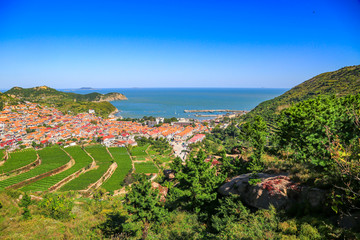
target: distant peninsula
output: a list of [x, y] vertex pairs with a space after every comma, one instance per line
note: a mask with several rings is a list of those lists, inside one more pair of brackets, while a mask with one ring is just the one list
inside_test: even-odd
[[28, 88], [14, 87], [6, 92], [4, 94], [14, 99], [18, 99], [20, 101], [26, 101], [48, 105], [56, 106], [60, 110], [65, 113], [77, 114], [82, 112], [86, 112], [90, 109], [95, 110], [96, 114], [103, 117], [107, 117], [111, 113], [117, 110], [109, 101], [123, 100], [127, 100], [126, 96], [120, 93], [113, 92], [105, 94], [95, 92], [87, 94], [79, 94], [59, 91], [55, 89], [51, 88], [47, 86], [38, 86], [40, 87]]

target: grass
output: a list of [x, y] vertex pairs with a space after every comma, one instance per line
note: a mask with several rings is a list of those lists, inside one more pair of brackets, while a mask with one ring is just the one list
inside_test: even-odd
[[120, 189], [124, 180], [125, 176], [129, 173], [132, 168], [132, 163], [130, 157], [127, 152], [126, 149], [127, 148], [112, 147], [114, 148], [109, 148], [109, 150], [112, 155], [118, 166], [112, 175], [102, 186], [102, 187], [108, 191], [112, 191]]
[[[24, 220], [21, 215], [23, 211], [21, 207], [19, 207], [15, 198], [10, 197], [4, 192], [0, 192], [0, 202], [2, 202], [3, 206], [0, 210], [0, 239], [26, 240], [43, 239], [103, 239], [105, 238], [98, 229], [97, 226], [105, 221], [105, 213], [99, 211], [99, 213], [94, 213], [87, 208], [92, 203], [87, 203], [80, 205], [74, 205], [72, 212], [75, 217], [65, 221], [61, 219], [57, 220], [47, 217], [42, 214], [42, 208], [39, 208], [35, 202], [31, 204], [30, 209], [32, 218], [28, 220]], [[104, 208], [109, 212], [111, 208], [111, 204], [106, 202]]]
[[134, 163], [135, 165], [135, 172], [138, 173], [158, 173], [159, 170], [158, 169], [153, 162], [142, 162], [140, 163]]
[[140, 147], [140, 146], [132, 148], [131, 153], [132, 156], [140, 157], [149, 155], [146, 152], [146, 150], [149, 146], [149, 144], [147, 144], [145, 145]]
[[151, 149], [148, 151], [149, 155], [154, 155], [159, 154], [154, 150]]
[[73, 146], [75, 147], [69, 147], [65, 149], [67, 153], [69, 153], [75, 161], [75, 164], [70, 168], [58, 174], [51, 176], [45, 178], [33, 183], [26, 186], [21, 189], [24, 191], [45, 191], [49, 189], [49, 188], [62, 180], [67, 177], [81, 169], [88, 166], [92, 163], [92, 159], [78, 146]]
[[2, 181], [0, 181], [0, 189], [5, 188], [17, 183], [21, 182], [25, 180], [36, 176], [50, 171], [62, 166], [69, 162], [69, 157], [58, 147], [49, 147], [38, 151], [38, 153], [42, 161], [40, 165], [34, 168], [29, 171], [13, 177], [11, 177]]
[[4, 149], [0, 149], [0, 161], [3, 160], [3, 159], [5, 155], [5, 150]]
[[34, 149], [30, 148], [31, 149], [27, 149], [13, 152], [9, 154], [9, 157], [1, 167], [0, 165], [0, 173], [4, 173], [12, 171], [25, 166], [33, 162], [38, 158]]
[[96, 163], [98, 166], [98, 168], [89, 171], [83, 174], [64, 185], [60, 190], [62, 191], [75, 190], [81, 190], [85, 189], [91, 184], [99, 180], [108, 169], [112, 163], [113, 160], [106, 150], [106, 148], [100, 145], [95, 145], [93, 146], [89, 146], [84, 149], [95, 159]]
[[153, 156], [155, 159], [161, 163], [167, 163], [173, 160], [171, 159], [173, 158], [171, 158], [167, 156], [156, 155], [158, 156]]

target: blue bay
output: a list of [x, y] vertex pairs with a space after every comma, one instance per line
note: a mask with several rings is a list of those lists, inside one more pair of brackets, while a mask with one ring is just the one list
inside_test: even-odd
[[123, 94], [129, 99], [125, 101], [116, 101], [110, 102], [120, 111], [119, 115], [123, 117], [140, 118], [144, 116], [164, 117], [168, 118], [173, 117], [196, 118], [194, 113], [184, 113], [184, 110], [197, 110], [220, 109], [243, 110], [251, 110], [263, 101], [271, 99], [282, 94], [289, 89], [249, 88], [186, 88], [107, 88], [105, 89], [82, 90], [80, 89], [60, 89], [63, 91], [68, 91], [76, 93], [85, 94], [93, 92], [105, 93], [114, 92], [118, 92]]

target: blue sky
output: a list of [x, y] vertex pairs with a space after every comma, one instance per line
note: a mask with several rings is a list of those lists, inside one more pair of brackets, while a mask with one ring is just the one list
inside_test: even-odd
[[141, 87], [255, 87], [290, 88], [320, 73], [335, 70], [344, 66], [360, 64], [360, 0], [354, 0], [302, 0], [194, 1], [136, 1], [66, 1], [38, 1], [0, 0], [0, 89], [6, 89], [15, 86], [30, 87], [44, 85], [57, 88], [98, 87], [108, 88]]

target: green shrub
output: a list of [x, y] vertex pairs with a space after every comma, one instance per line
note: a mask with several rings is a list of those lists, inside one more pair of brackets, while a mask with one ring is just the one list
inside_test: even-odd
[[320, 239], [321, 237], [321, 235], [320, 234], [316, 228], [311, 226], [311, 225], [307, 223], [303, 223], [301, 226], [299, 237], [300, 239], [305, 240], [309, 239], [310, 240]]
[[41, 208], [43, 215], [59, 220], [64, 220], [69, 219], [73, 217], [71, 213], [71, 211], [73, 207], [73, 202], [67, 198], [63, 195], [48, 194], [45, 197], [40, 203], [39, 206]]
[[22, 193], [21, 191], [14, 189], [6, 189], [5, 192], [8, 196], [14, 199], [18, 199], [19, 197]]
[[280, 222], [278, 226], [278, 227], [281, 232], [287, 234], [296, 234], [297, 230], [296, 221], [294, 220], [288, 220], [290, 221]]
[[19, 205], [21, 207], [23, 207], [23, 211], [22, 215], [25, 220], [31, 219], [31, 214], [29, 208], [28, 208], [31, 204], [32, 203], [31, 198], [28, 194], [25, 193], [25, 194], [21, 200], [21, 201]]

